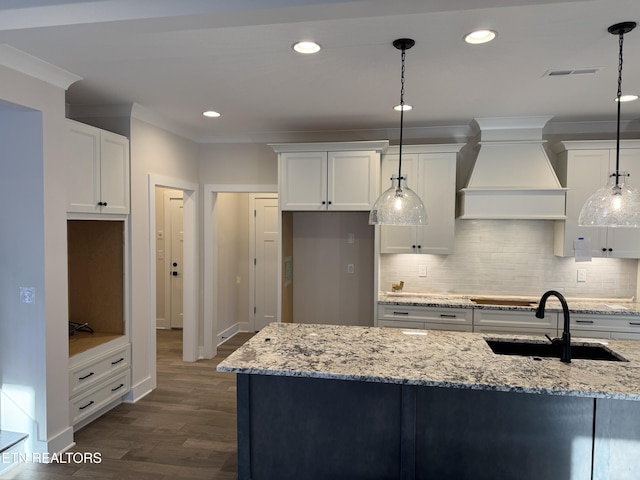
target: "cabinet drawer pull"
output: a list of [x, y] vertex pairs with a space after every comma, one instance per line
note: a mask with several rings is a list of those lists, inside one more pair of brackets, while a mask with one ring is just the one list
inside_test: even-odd
[[112, 392], [114, 392], [122, 388], [123, 386], [124, 388], [124, 384], [122, 382], [120, 385], [116, 387], [111, 389]]
[[576, 323], [579, 324], [592, 324], [595, 322], [592, 320], [576, 320]]
[[457, 315], [453, 314], [440, 314], [440, 317], [445, 318], [457, 318]]
[[640, 322], [629, 322], [629, 325], [632, 326], [640, 326]]
[[94, 375], [94, 372], [90, 372], [90, 373], [84, 376], [80, 377], [79, 376], [79, 380], [83, 380], [88, 378]]
[[81, 407], [79, 407], [79, 410], [83, 410], [94, 404], [94, 401], [93, 400], [91, 401], [87, 404]]
[[113, 365], [117, 365], [117, 364], [122, 362], [123, 360], [124, 362], [124, 358], [121, 358], [118, 360], [110, 363]]
[[393, 314], [396, 315], [409, 315], [409, 312], [402, 312], [394, 311]]

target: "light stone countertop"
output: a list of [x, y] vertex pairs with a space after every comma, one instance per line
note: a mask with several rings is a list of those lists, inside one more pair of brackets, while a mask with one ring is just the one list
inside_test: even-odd
[[[525, 311], [535, 311], [540, 297], [487, 295], [467, 295], [408, 292], [397, 293], [381, 292], [378, 296], [378, 303], [390, 305], [436, 307], [455, 308], [468, 308]], [[629, 299], [591, 299], [566, 297], [570, 313], [583, 314], [630, 315], [640, 315], [640, 303]], [[534, 306], [514, 306], [487, 304], [482, 305], [471, 302], [471, 298], [521, 299], [536, 302]], [[561, 311], [561, 305], [553, 295], [547, 301], [545, 311]]]
[[486, 343], [485, 338], [524, 339], [528, 338], [546, 342], [543, 337], [533, 337], [440, 331], [424, 331], [419, 334], [406, 334], [400, 329], [367, 327], [271, 323], [218, 365], [218, 371], [248, 374], [319, 378], [455, 388], [636, 400], [640, 400], [640, 343], [631, 341], [594, 340], [587, 343], [604, 343], [615, 352], [630, 361], [618, 362], [587, 360], [573, 360], [571, 364], [562, 363], [559, 359], [512, 356], [494, 354]]

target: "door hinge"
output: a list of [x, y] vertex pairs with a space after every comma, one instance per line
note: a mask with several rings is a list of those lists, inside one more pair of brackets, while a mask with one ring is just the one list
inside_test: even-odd
[[254, 209], [254, 217], [257, 217], [257, 210]]
[[254, 316], [257, 312], [257, 309], [255, 305], [254, 308]]
[[257, 260], [258, 259], [254, 258], [254, 266], [258, 265], [257, 264]]

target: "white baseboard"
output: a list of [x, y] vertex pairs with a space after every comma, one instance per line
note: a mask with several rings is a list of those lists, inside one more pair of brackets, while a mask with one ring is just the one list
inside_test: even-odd
[[237, 323], [226, 329], [222, 332], [217, 335], [217, 346], [219, 346], [225, 342], [239, 332], [248, 332], [249, 325], [248, 322], [237, 322]]
[[66, 451], [75, 445], [73, 434], [74, 434], [74, 429], [70, 426], [62, 431], [56, 435], [48, 439], [48, 452], [53, 452], [62, 453]]
[[150, 393], [156, 388], [155, 381], [149, 376], [143, 380], [135, 385], [131, 387], [130, 391], [122, 398], [123, 403], [128, 403], [132, 404], [137, 402], [146, 396]]

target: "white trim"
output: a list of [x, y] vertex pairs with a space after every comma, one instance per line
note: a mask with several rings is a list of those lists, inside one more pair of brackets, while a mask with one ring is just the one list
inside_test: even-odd
[[156, 291], [155, 284], [156, 280], [155, 213], [155, 187], [166, 187], [183, 191], [184, 207], [184, 246], [183, 259], [184, 267], [183, 290], [184, 296], [183, 361], [192, 362], [198, 360], [198, 343], [199, 323], [197, 314], [198, 298], [198, 279], [199, 273], [196, 260], [198, 252], [197, 238], [198, 192], [198, 184], [180, 179], [153, 174], [149, 174], [149, 189], [148, 193], [149, 209], [149, 288], [149, 338], [148, 342], [149, 368], [151, 378], [156, 379]]
[[22, 51], [8, 44], [0, 44], [0, 64], [9, 68], [65, 90], [72, 84], [83, 78], [54, 65]]
[[328, 151], [369, 151], [384, 152], [389, 145], [389, 140], [381, 140], [377, 141], [338, 142], [301, 143], [283, 143], [275, 144], [273, 143], [268, 145], [277, 153], [290, 153]]
[[[204, 267], [203, 278], [203, 318], [204, 346], [202, 351], [204, 358], [212, 358], [216, 355], [217, 349], [216, 343], [218, 337], [217, 333], [218, 317], [216, 306], [218, 302], [216, 284], [218, 273], [218, 240], [216, 202], [218, 193], [278, 193], [277, 185], [231, 184], [205, 184], [203, 189], [204, 219], [203, 225], [204, 231], [203, 262]], [[279, 307], [278, 312], [278, 322], [279, 318]]]
[[236, 334], [240, 331], [239, 327], [240, 323], [236, 323], [217, 335], [217, 346], [219, 346], [225, 342]]
[[140, 400], [145, 397], [153, 391], [156, 387], [155, 382], [150, 375], [143, 380], [135, 385], [132, 386], [130, 390], [122, 399], [123, 403], [131, 404], [136, 403]]

